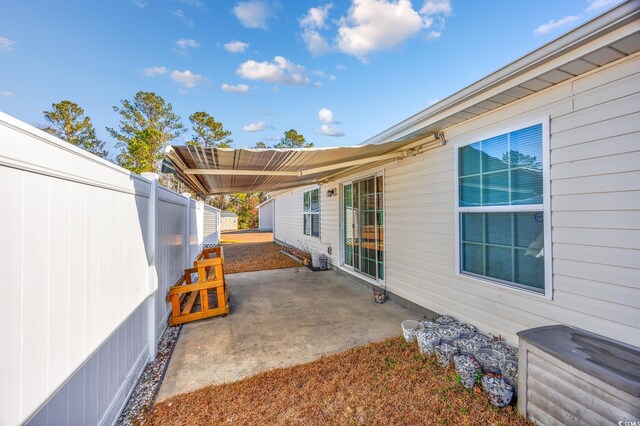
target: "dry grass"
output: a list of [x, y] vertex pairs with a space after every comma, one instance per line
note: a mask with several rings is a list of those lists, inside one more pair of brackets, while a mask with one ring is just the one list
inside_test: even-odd
[[530, 425], [512, 406], [502, 409], [493, 408], [479, 389], [473, 392], [467, 391], [455, 381], [453, 369], [445, 371], [437, 366], [432, 358], [424, 359], [418, 355], [416, 343], [407, 346], [402, 337], [356, 348], [302, 365], [269, 371], [234, 383], [212, 386], [168, 399], [157, 405], [148, 421], [149, 425], [189, 425], [212, 424], [220, 425], [293, 424], [318, 425], [333, 424], [382, 425], [394, 424], [417, 425], [445, 424], [454, 425], [465, 424]]
[[288, 256], [281, 253], [281, 247], [275, 243], [269, 242], [264, 243], [222, 244], [224, 251], [224, 270], [225, 274], [232, 274], [234, 273], [297, 267], [301, 266], [301, 264]]

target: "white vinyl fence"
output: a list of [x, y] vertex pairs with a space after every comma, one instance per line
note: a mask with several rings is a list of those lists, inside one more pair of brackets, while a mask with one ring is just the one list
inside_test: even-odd
[[166, 325], [169, 311], [165, 298], [168, 289], [200, 251], [203, 237], [203, 204], [159, 186], [154, 174], [140, 177], [0, 112], [0, 270], [2, 274], [2, 305], [0, 315], [3, 332], [0, 354], [0, 425], [34, 424], [59, 425], [110, 425], [114, 423], [145, 364], [155, 357], [156, 343]]

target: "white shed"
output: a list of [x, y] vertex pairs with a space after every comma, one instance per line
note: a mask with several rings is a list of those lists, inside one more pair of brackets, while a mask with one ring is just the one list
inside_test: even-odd
[[269, 199], [257, 206], [259, 217], [259, 231], [273, 231], [274, 217], [274, 206], [275, 204], [274, 199]]
[[204, 225], [203, 246], [206, 247], [214, 246], [218, 244], [220, 240], [220, 221], [221, 217], [220, 213], [220, 209], [208, 205], [204, 205]]
[[238, 218], [236, 213], [229, 211], [224, 211], [220, 211], [221, 218], [220, 227], [222, 231], [231, 230], [238, 230]]

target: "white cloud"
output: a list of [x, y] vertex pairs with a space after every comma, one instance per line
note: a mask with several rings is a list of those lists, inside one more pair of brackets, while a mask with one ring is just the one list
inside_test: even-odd
[[574, 22], [580, 19], [580, 16], [570, 15], [563, 18], [556, 20], [553, 19], [544, 24], [539, 25], [534, 31], [535, 35], [540, 36], [538, 35], [543, 35], [558, 28], [564, 27], [569, 25]]
[[11, 51], [13, 51], [16, 43], [14, 40], [9, 39], [5, 37], [0, 37], [0, 50]]
[[433, 99], [429, 101], [428, 101], [427, 105], [430, 106], [431, 106], [437, 103], [438, 101], [439, 103], [439, 99]]
[[248, 92], [249, 88], [249, 86], [244, 84], [232, 85], [230, 85], [226, 83], [225, 83], [221, 85], [221, 89], [226, 92], [229, 93], [239, 94]]
[[353, 55], [364, 61], [369, 53], [378, 50], [392, 48], [418, 33], [426, 26], [422, 18], [413, 8], [409, 0], [400, 0], [396, 2], [387, 0], [354, 0], [346, 18], [342, 19], [338, 30], [337, 41], [338, 48], [345, 53]]
[[181, 84], [186, 88], [192, 88], [201, 83], [205, 81], [205, 77], [199, 74], [193, 74], [190, 70], [181, 71], [175, 70], [170, 73], [170, 77], [175, 81]]
[[223, 46], [226, 51], [233, 53], [244, 53], [249, 46], [249, 44], [247, 43], [236, 40], [232, 40], [232, 41], [224, 44]]
[[133, 4], [140, 8], [144, 8], [146, 5], [146, 1], [142, 0], [133, 0]]
[[337, 71], [342, 71], [346, 70], [346, 66], [340, 63], [338, 63], [335, 67]]
[[319, 110], [318, 114], [318, 118], [321, 122], [328, 123], [326, 124], [334, 123], [333, 113], [330, 109], [324, 108], [323, 108]]
[[281, 56], [276, 56], [273, 62], [265, 61], [261, 62], [257, 62], [253, 60], [249, 60], [241, 64], [236, 72], [242, 78], [250, 80], [261, 81], [278, 84], [295, 85], [314, 85], [306, 75], [306, 71], [304, 67], [291, 62]]
[[180, 55], [188, 55], [189, 49], [195, 48], [199, 46], [199, 44], [196, 40], [190, 39], [180, 39], [175, 42], [176, 47], [170, 50], [173, 52]]
[[5, 90], [6, 91], [0, 91], [0, 97], [11, 97], [15, 96], [15, 94], [14, 92]]
[[334, 81], [338, 78], [334, 75], [329, 75], [329, 79], [332, 81]]
[[330, 3], [326, 4], [327, 5], [316, 7], [310, 8], [307, 13], [304, 17], [300, 19], [300, 23], [301, 27], [308, 28], [325, 28], [329, 10], [334, 6]]
[[199, 44], [196, 40], [190, 39], [181, 39], [175, 42], [175, 43], [178, 48], [184, 50], [188, 48], [194, 48], [199, 46]]
[[419, 13], [429, 16], [434, 15], [442, 15], [449, 16], [452, 12], [452, 8], [449, 0], [427, 0], [424, 4]]
[[445, 17], [450, 15], [453, 11], [449, 0], [426, 0], [419, 12], [414, 10], [410, 0], [354, 0], [346, 16], [340, 19], [336, 42], [339, 49], [345, 53], [355, 56], [365, 63], [368, 55], [373, 52], [392, 48], [415, 36], [425, 29], [434, 28], [427, 34], [426, 39], [438, 39], [445, 25]]
[[606, 9], [608, 9], [622, 2], [622, 0], [587, 0], [587, 6], [582, 13], [575, 15], [569, 15], [559, 19], [552, 19], [534, 29], [534, 35], [538, 36], [546, 34], [560, 28], [568, 26], [580, 20], [586, 19], [592, 14], [601, 12]]
[[186, 16], [183, 10], [179, 9], [178, 9], [173, 12], [173, 15], [177, 17], [181, 20], [184, 25], [190, 28], [194, 27], [194, 22]]
[[329, 10], [334, 6], [330, 3], [323, 6], [315, 7], [310, 8], [305, 16], [304, 16], [299, 20], [302, 31], [302, 37], [310, 53], [314, 56], [319, 56], [332, 50], [330, 43], [326, 39], [318, 30], [327, 27], [326, 21], [327, 21]]
[[251, 28], [268, 29], [267, 20], [273, 16], [275, 16], [271, 6], [267, 2], [258, 0], [249, 0], [251, 1], [240, 2], [233, 8], [232, 12], [244, 27]]
[[330, 51], [331, 47], [327, 41], [321, 34], [314, 30], [309, 29], [305, 29], [302, 33], [302, 37], [310, 53], [314, 56], [319, 56]]
[[274, 128], [266, 123], [267, 122], [261, 121], [256, 121], [243, 126], [243, 131], [248, 132], [258, 132], [262, 131], [266, 129], [270, 129]]
[[321, 128], [316, 129], [316, 133], [327, 136], [334, 137], [341, 137], [345, 135], [343, 131], [337, 127], [333, 126], [330, 126], [325, 124], [320, 127]]
[[178, 0], [178, 1], [187, 5], [199, 8], [205, 8], [205, 4], [200, 0]]
[[598, 12], [611, 7], [621, 2], [623, 0], [589, 0], [588, 5], [585, 11], [589, 13], [592, 12]]
[[148, 67], [143, 69], [142, 72], [143, 75], [148, 77], [152, 77], [158, 75], [163, 75], [165, 74], [169, 71], [166, 67], [162, 66], [151, 66], [153, 67]]

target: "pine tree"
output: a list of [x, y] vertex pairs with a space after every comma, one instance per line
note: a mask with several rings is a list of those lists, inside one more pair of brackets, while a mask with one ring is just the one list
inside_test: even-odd
[[199, 111], [191, 115], [189, 119], [192, 124], [192, 128], [194, 133], [191, 141], [187, 142], [187, 145], [198, 145], [207, 148], [230, 148], [233, 141], [231, 138], [231, 132], [223, 128], [223, 124], [206, 112]]
[[122, 116], [117, 130], [107, 127], [107, 131], [118, 141], [115, 148], [120, 148], [121, 152], [117, 157], [117, 162], [124, 167], [136, 173], [158, 171], [158, 162], [165, 156], [164, 151], [168, 143], [180, 136], [186, 130], [180, 120], [180, 116], [174, 113], [171, 103], [166, 103], [162, 97], [152, 92], [139, 91], [132, 100], [121, 100], [122, 107], [114, 106], [113, 110]]
[[299, 134], [296, 130], [290, 129], [284, 133], [284, 137], [280, 141], [278, 144], [274, 145], [274, 148], [310, 148], [314, 146], [314, 144], [310, 142], [306, 142], [306, 140], [303, 135]]
[[104, 148], [105, 143], [97, 138], [95, 133], [95, 129], [91, 121], [90, 117], [86, 116], [84, 110], [77, 104], [68, 100], [64, 100], [60, 102], [52, 104], [52, 109], [48, 111], [43, 111], [44, 117], [51, 124], [42, 128], [46, 132], [96, 155], [103, 158], [107, 157], [108, 153]]

